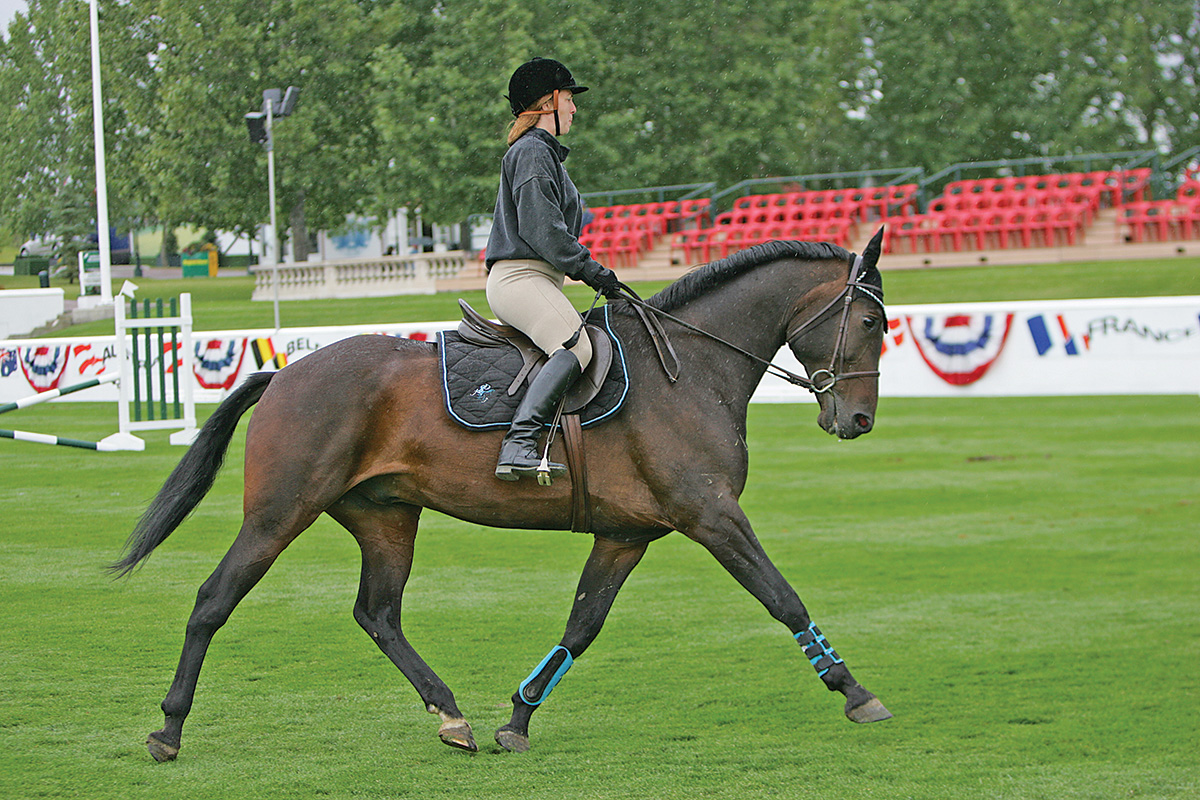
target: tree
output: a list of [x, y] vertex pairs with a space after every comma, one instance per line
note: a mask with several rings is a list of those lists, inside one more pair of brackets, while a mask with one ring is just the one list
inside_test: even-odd
[[[285, 216], [322, 228], [339, 227], [364, 199], [362, 176], [374, 156], [374, 137], [364, 88], [369, 83], [368, 58], [372, 48], [364, 9], [352, 0], [326, 0], [210, 3], [197, 0], [141, 0], [148, 3], [145, 16], [156, 20], [157, 46], [145, 56], [154, 63], [157, 90], [142, 170], [151, 177], [161, 219], [202, 221], [205, 226], [248, 234], [268, 216], [265, 155], [248, 140], [242, 115], [260, 107], [263, 89], [300, 86], [302, 99], [295, 115], [274, 127], [278, 199]], [[295, 236], [299, 250], [306, 249], [307, 233]]]

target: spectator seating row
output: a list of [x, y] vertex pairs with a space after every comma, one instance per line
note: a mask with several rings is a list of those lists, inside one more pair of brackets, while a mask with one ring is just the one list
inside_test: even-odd
[[1113, 170], [954, 181], [946, 185], [941, 195], [929, 203], [926, 213], [899, 220], [890, 220], [884, 243], [885, 252], [924, 253], [1071, 245], [1082, 242], [1086, 231], [1102, 208], [1140, 206], [1147, 202], [1151, 170]]
[[615, 267], [635, 267], [642, 255], [655, 247], [660, 239], [667, 234], [693, 224], [703, 225], [709, 223], [712, 203], [710, 198], [694, 199], [608, 206], [589, 209], [594, 217], [584, 228], [580, 239], [597, 260]]
[[726, 257], [739, 250], [770, 240], [792, 240], [827, 241], [848, 248], [856, 222], [844, 219], [835, 219], [756, 223], [740, 225], [717, 225], [713, 227], [681, 231], [674, 234], [671, 245], [672, 254], [680, 254], [685, 263], [703, 263]]
[[830, 242], [848, 248], [861, 221], [903, 217], [915, 212], [917, 184], [904, 185], [823, 190], [804, 190], [743, 196], [734, 201], [732, 209], [716, 216], [711, 227], [703, 226], [674, 233], [671, 244], [672, 256], [687, 263], [698, 263], [725, 257], [738, 250], [772, 239], [789, 239]]
[[783, 223], [818, 219], [841, 218], [861, 220], [905, 216], [915, 211], [916, 183], [903, 185], [823, 190], [813, 190], [743, 196], [734, 201], [732, 210], [718, 215], [714, 221], [716, 225]]
[[1183, 183], [1172, 200], [1150, 201], [1127, 203], [1119, 209], [1116, 229], [1118, 241], [1139, 243], [1149, 241], [1176, 241], [1200, 238], [1200, 179], [1191, 178]]
[[928, 253], [1074, 245], [1083, 241], [1085, 227], [1082, 212], [1074, 208], [1048, 206], [1039, 208], [1010, 208], [981, 211], [951, 212], [919, 215], [888, 221], [884, 242], [884, 253]]
[[947, 184], [943, 192], [944, 197], [967, 195], [1020, 195], [1031, 192], [1062, 191], [1070, 190], [1092, 196], [1099, 207], [1115, 207], [1127, 202], [1141, 202], [1147, 199], [1152, 171], [1149, 167], [1129, 170], [1107, 170], [1086, 172], [1058, 173], [1029, 176], [975, 179], [955, 181]]
[[769, 239], [822, 240], [849, 247], [861, 223], [886, 223], [885, 252], [936, 252], [1072, 245], [1082, 242], [1086, 231], [1102, 208], [1119, 208], [1118, 235], [1132, 242], [1200, 237], [1195, 205], [1200, 202], [1200, 180], [1191, 178], [1173, 201], [1151, 201], [1150, 168], [1141, 168], [953, 181], [924, 213], [916, 213], [917, 184], [828, 190], [804, 190], [744, 196], [735, 200], [731, 209], [713, 217], [710, 199], [593, 208], [595, 218], [585, 230], [583, 241], [600, 261], [619, 267], [633, 266], [666, 235], [671, 235], [672, 257], [691, 263], [716, 259]]

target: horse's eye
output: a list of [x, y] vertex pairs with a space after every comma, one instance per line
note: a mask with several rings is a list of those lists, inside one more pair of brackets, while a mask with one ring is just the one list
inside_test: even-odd
[[863, 323], [864, 327], [868, 330], [874, 330], [878, 323], [878, 318], [869, 315], [863, 318]]

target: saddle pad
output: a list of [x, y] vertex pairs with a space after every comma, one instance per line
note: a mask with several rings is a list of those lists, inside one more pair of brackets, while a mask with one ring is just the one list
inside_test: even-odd
[[[438, 335], [445, 404], [448, 412], [455, 421], [470, 429], [496, 429], [508, 427], [525, 392], [525, 386], [511, 397], [507, 390], [523, 367], [523, 360], [516, 348], [509, 346], [482, 346], [466, 341], [455, 331], [440, 331]], [[592, 313], [588, 321], [602, 329], [612, 340], [614, 348], [613, 363], [596, 397], [579, 411], [582, 427], [590, 427], [616, 415], [628, 394], [628, 378], [622, 344], [610, 327], [607, 305]]]

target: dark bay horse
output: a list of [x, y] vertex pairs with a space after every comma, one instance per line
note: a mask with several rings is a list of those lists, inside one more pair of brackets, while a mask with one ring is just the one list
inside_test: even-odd
[[[617, 593], [651, 542], [675, 530], [701, 544], [793, 634], [828, 689], [845, 695], [845, 714], [856, 723], [890, 718], [882, 703], [859, 684], [810, 618], [798, 595], [768, 559], [738, 502], [747, 478], [747, 405], [771, 358], [786, 342], [816, 385], [820, 428], [847, 440], [872, 430], [877, 399], [878, 363], [886, 320], [877, 268], [881, 230], [861, 257], [824, 243], [770, 242], [694, 270], [646, 302], [691, 327], [665, 320], [679, 359], [678, 380], [670, 382], [641, 323], [627, 301], [612, 301], [612, 325], [623, 341], [632, 386], [618, 417], [585, 433], [594, 544], [582, 573], [564, 636], [514, 693], [512, 719], [495, 733], [507, 750], [526, 750], [531, 714], [598, 634]], [[429, 712], [441, 716], [440, 737], [447, 744], [474, 752], [477, 743], [449, 688], [420, 657], [401, 632], [401, 599], [411, 566], [419, 515], [425, 507], [494, 528], [569, 529], [571, 483], [499, 482], [493, 473], [501, 432], [471, 432], [453, 422], [443, 406], [437, 347], [431, 344], [383, 336], [356, 336], [323, 348], [275, 373], [255, 373], [220, 404], [142, 517], [113, 571], [127, 574], [168, 537], [210, 489], [240, 417], [257, 402], [245, 442], [244, 521], [230, 549], [198, 593], [173, 683], [162, 705], [166, 724], [146, 741], [157, 761], [175, 759], [205, 654], [213, 636], [286, 547], [324, 512], [350, 531], [361, 548], [363, 568], [353, 616], [416, 689]]]

